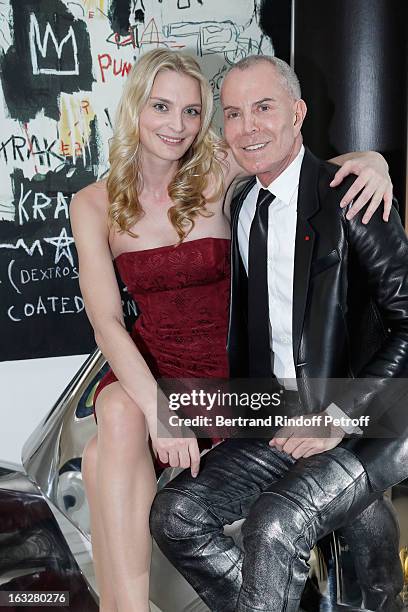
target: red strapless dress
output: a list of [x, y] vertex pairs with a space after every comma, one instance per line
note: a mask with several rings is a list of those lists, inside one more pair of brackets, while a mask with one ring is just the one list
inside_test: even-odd
[[[137, 304], [140, 313], [131, 331], [131, 336], [155, 377], [180, 378], [228, 378], [228, 368], [226, 345], [230, 284], [230, 240], [208, 237], [184, 242], [177, 246], [167, 246], [138, 251], [121, 253], [115, 260], [120, 275], [129, 293]], [[94, 405], [98, 395], [103, 388], [118, 379], [110, 369], [99, 383], [94, 396]]]

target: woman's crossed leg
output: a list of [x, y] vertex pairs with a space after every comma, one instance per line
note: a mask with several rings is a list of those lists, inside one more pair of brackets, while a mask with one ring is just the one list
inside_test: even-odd
[[156, 489], [156, 479], [148, 439], [144, 414], [117, 381], [102, 389], [95, 404], [98, 420], [98, 433], [90, 439], [85, 448], [82, 461], [82, 473], [90, 509], [92, 544], [95, 570], [100, 596], [100, 612], [149, 612], [149, 576], [151, 552], [151, 538], [149, 530], [149, 513]]

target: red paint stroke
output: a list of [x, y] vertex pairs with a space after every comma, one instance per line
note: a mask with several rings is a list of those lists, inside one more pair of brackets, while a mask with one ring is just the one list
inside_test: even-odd
[[[112, 62], [111, 56], [108, 54], [98, 54], [98, 61], [101, 73], [102, 78], [102, 82], [105, 83], [105, 70], [106, 70], [111, 66]], [[107, 60], [107, 64], [103, 63], [102, 64], [102, 60]]]
[[[124, 77], [128, 75], [132, 67], [132, 63], [120, 59], [120, 61], [114, 57], [113, 62], [113, 76], [119, 76]], [[106, 82], [105, 73], [111, 68], [112, 64], [112, 58], [110, 54], [98, 54], [98, 60], [102, 78], [102, 82], [105, 83]]]
[[70, 145], [61, 140], [61, 151], [62, 155], [66, 156], [70, 155]]
[[135, 41], [134, 31], [130, 30], [131, 33], [128, 36], [124, 37], [117, 33], [111, 34], [105, 41], [109, 43], [117, 46], [117, 48], [123, 47], [131, 45], [134, 48], [138, 47]]

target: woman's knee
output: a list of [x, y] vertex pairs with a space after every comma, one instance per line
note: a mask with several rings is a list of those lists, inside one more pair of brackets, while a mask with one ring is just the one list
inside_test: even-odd
[[97, 435], [94, 435], [89, 439], [84, 448], [81, 463], [81, 469], [82, 477], [86, 483], [88, 480], [94, 481], [96, 477], [97, 461]]
[[98, 419], [98, 428], [102, 429], [105, 436], [107, 431], [111, 437], [118, 436], [123, 439], [123, 436], [131, 435], [134, 440], [135, 434], [139, 434], [144, 440], [146, 437], [146, 427], [144, 414], [131, 398], [125, 392], [117, 382], [102, 390], [97, 399], [96, 406], [96, 411]]

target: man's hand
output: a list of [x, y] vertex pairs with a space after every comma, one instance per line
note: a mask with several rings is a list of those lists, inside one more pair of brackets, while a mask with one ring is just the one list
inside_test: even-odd
[[388, 165], [383, 156], [376, 152], [370, 151], [352, 153], [337, 157], [330, 161], [338, 163], [343, 163], [330, 184], [332, 188], [338, 186], [348, 174], [357, 174], [357, 178], [353, 184], [344, 196], [341, 203], [341, 207], [346, 207], [360, 193], [359, 197], [353, 202], [351, 209], [347, 212], [346, 218], [350, 220], [366, 205], [369, 203], [362, 220], [364, 224], [368, 223], [375, 211], [380, 205], [382, 200], [384, 200], [384, 206], [383, 217], [384, 221], [388, 221], [392, 205], [393, 186], [388, 171]]
[[[314, 426], [284, 427], [280, 428], [268, 445], [293, 456], [294, 459], [306, 458], [321, 453], [336, 447], [344, 437], [345, 433], [342, 428], [329, 424], [324, 426], [324, 417], [326, 413], [323, 412], [315, 415], [321, 417], [322, 424]], [[308, 417], [313, 415], [306, 415]]]

